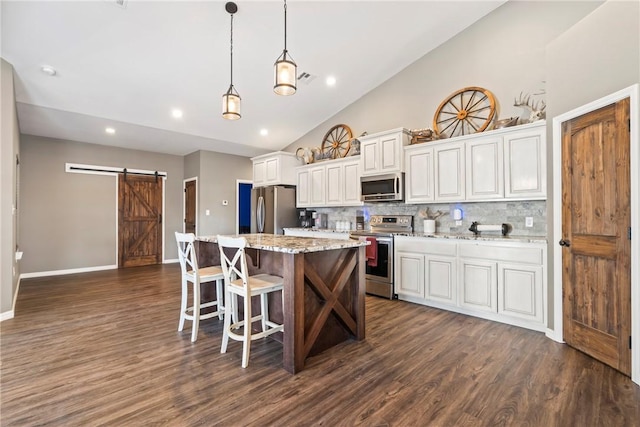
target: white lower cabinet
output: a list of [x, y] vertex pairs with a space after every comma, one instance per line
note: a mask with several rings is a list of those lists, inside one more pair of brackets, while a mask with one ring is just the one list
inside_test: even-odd
[[541, 266], [528, 266], [517, 264], [500, 263], [498, 267], [498, 313], [538, 322], [543, 322], [543, 306], [542, 276], [543, 270]]
[[399, 299], [449, 310], [540, 331], [547, 329], [544, 303], [546, 296], [544, 271], [546, 267], [546, 243], [528, 243], [396, 236], [394, 240], [395, 268], [395, 286]]
[[414, 253], [397, 251], [396, 266], [397, 269], [396, 276], [398, 278], [396, 292], [399, 295], [406, 295], [424, 298], [424, 282], [425, 278], [424, 267], [424, 255]]
[[497, 312], [497, 263], [488, 261], [460, 259], [460, 277], [461, 281], [460, 292], [460, 304], [462, 307], [490, 312]]
[[457, 284], [456, 265], [456, 257], [441, 257], [428, 255], [425, 257], [426, 275], [426, 282], [425, 297], [427, 300], [438, 301], [447, 304], [451, 304], [455, 305], [457, 302], [456, 282]]

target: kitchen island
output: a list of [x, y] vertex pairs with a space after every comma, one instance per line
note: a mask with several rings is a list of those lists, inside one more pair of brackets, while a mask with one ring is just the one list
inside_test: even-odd
[[[248, 234], [240, 236], [247, 239], [247, 264], [250, 275], [265, 273], [284, 277], [284, 293], [283, 298], [276, 292], [269, 301], [269, 315], [272, 321], [284, 323], [283, 342], [283, 368], [292, 374], [303, 370], [305, 359], [348, 339], [363, 340], [365, 336], [365, 248], [367, 242], [352, 240], [321, 239], [265, 234]], [[199, 236], [197, 246], [198, 260], [201, 267], [220, 264], [220, 258], [215, 236]]]

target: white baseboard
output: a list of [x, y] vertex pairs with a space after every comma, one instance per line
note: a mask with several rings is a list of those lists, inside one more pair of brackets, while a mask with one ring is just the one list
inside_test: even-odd
[[118, 269], [117, 265], [108, 265], [102, 266], [80, 268], [72, 269], [58, 270], [38, 272], [28, 273], [24, 273], [20, 275], [20, 279], [43, 277], [52, 276], [72, 274], [90, 272], [101, 271], [105, 270]]
[[167, 259], [162, 263], [166, 264], [173, 263], [178, 263], [179, 261], [179, 259]]
[[14, 316], [14, 311], [13, 309], [11, 310], [6, 312], [0, 313], [0, 322], [5, 320], [12, 319]]
[[545, 335], [549, 338], [559, 343], [564, 343], [564, 342], [561, 331], [552, 330], [547, 328], [545, 332]]

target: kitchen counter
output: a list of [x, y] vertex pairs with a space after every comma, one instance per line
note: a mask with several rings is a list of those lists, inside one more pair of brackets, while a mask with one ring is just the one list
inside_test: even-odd
[[[466, 233], [446, 232], [426, 233], [420, 232], [412, 233], [391, 233], [397, 236], [422, 237], [465, 240], [487, 241], [510, 242], [535, 243], [547, 243], [547, 238], [544, 236], [522, 235], [511, 235], [503, 236], [499, 233], [482, 232], [477, 236], [469, 232]], [[311, 233], [315, 232], [322, 233], [334, 233], [338, 235], [351, 233], [348, 231], [329, 229], [303, 228], [287, 228], [284, 230], [289, 230], [293, 232], [306, 232]]]
[[547, 243], [547, 238], [544, 236], [535, 236], [513, 235], [501, 236], [503, 235], [495, 233], [493, 234], [482, 234], [476, 235], [468, 233], [463, 234], [457, 233], [394, 233], [394, 235], [402, 236], [415, 237], [440, 238], [447, 239], [467, 240], [484, 241], [512, 242], [533, 243]]
[[[267, 234], [244, 234], [240, 237], [245, 237], [247, 241], [247, 247], [254, 249], [292, 254], [307, 253], [334, 250], [341, 249], [356, 248], [362, 246], [366, 246], [368, 242], [353, 240], [345, 240], [291, 236]], [[216, 243], [216, 236], [200, 236], [196, 238], [201, 241]]]
[[[365, 339], [365, 247], [368, 243], [355, 240], [343, 240], [263, 234], [240, 235], [247, 239], [248, 246], [246, 250], [247, 266], [250, 275], [265, 273], [282, 277], [284, 284], [282, 297], [278, 292], [269, 296], [269, 317], [275, 322], [284, 324], [284, 331], [270, 337], [283, 342], [283, 368], [293, 374], [303, 370], [306, 359], [342, 342], [354, 339], [359, 341]], [[220, 264], [220, 254], [215, 235], [197, 237], [196, 253], [201, 267]], [[259, 312], [260, 302], [256, 297], [253, 302], [255, 310]]]

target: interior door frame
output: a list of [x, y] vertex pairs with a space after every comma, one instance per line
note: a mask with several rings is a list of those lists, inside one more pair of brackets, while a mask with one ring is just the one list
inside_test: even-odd
[[239, 210], [240, 192], [239, 187], [240, 189], [240, 184], [253, 184], [253, 180], [240, 179], [236, 179], [236, 190], [235, 211], [236, 215], [235, 216], [235, 232], [237, 236], [239, 233]]
[[199, 222], [198, 213], [199, 215], [198, 206], [198, 198], [199, 200], [198, 193], [199, 189], [198, 182], [198, 178], [196, 175], [195, 177], [187, 178], [183, 180], [183, 188], [182, 209], [183, 207], [182, 214], [182, 233], [186, 232], [185, 226], [186, 210], [186, 184], [191, 181], [195, 181], [195, 194], [196, 192], [195, 201], [195, 235], [198, 235]]
[[554, 315], [554, 330], [548, 332], [547, 336], [559, 342], [563, 342], [562, 265], [562, 251], [558, 250], [557, 243], [562, 237], [562, 123], [619, 101], [626, 98], [630, 99], [630, 187], [631, 226], [632, 230], [631, 245], [631, 332], [632, 339], [631, 372], [631, 380], [640, 386], [640, 183], [640, 123], [638, 119], [640, 115], [640, 84], [635, 84], [621, 90], [553, 118], [553, 239], [548, 246], [553, 251]]

